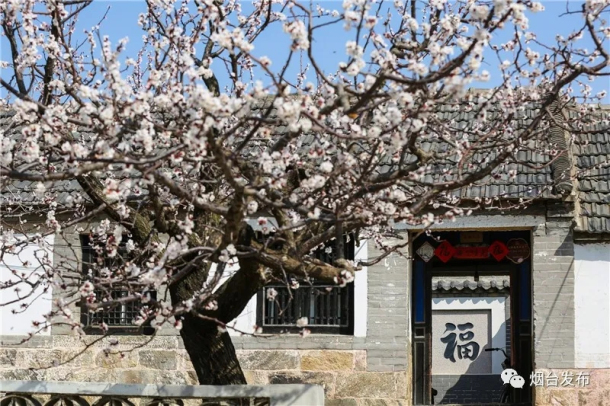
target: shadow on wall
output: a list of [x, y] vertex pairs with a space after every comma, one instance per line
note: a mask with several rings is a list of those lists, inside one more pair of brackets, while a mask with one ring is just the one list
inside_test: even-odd
[[[470, 365], [466, 373], [461, 375], [434, 375], [434, 371], [432, 371], [432, 387], [438, 391], [437, 395], [434, 399], [434, 404], [483, 404], [499, 402], [504, 387], [500, 375], [488, 374], [469, 374], [469, 372], [480, 370], [480, 357], [477, 357]], [[493, 342], [500, 334], [502, 327], [493, 339], [486, 345], [480, 349], [481, 353], [486, 349], [491, 347]]]

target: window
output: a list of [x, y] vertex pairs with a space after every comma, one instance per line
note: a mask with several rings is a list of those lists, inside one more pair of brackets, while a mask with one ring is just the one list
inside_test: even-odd
[[[259, 292], [258, 301], [257, 323], [264, 333], [296, 333], [301, 331], [302, 327], [297, 326], [297, 319], [306, 318], [308, 322], [306, 328], [313, 333], [338, 334], [352, 335], [354, 330], [353, 314], [354, 304], [354, 283], [349, 283], [344, 287], [331, 283], [312, 280], [304, 281], [289, 279], [293, 286], [299, 285], [296, 289], [280, 283], [267, 286]], [[320, 249], [315, 253], [315, 257], [327, 263], [333, 263], [335, 248], [332, 242], [324, 249]], [[350, 235], [344, 239], [344, 257], [353, 261], [355, 253], [354, 237]], [[267, 294], [273, 288], [277, 293], [275, 300], [269, 300]]]
[[[94, 332], [101, 331], [101, 326], [104, 322], [112, 332], [135, 333], [139, 331], [149, 335], [153, 331], [151, 327], [144, 325], [141, 331], [139, 326], [135, 324], [135, 320], [143, 306], [141, 302], [131, 301], [95, 312], [91, 312], [83, 305], [81, 312], [81, 323], [90, 331]], [[106, 250], [101, 244], [92, 244], [89, 235], [81, 236], [83, 272], [85, 279], [99, 277], [102, 270], [106, 268], [113, 271], [119, 268], [121, 264], [129, 260], [130, 256], [125, 247], [128, 238], [124, 237], [115, 256], [111, 257], [107, 255]], [[101, 301], [105, 298], [112, 300], [128, 297], [130, 293], [125, 287], [107, 290], [95, 290], [97, 300]], [[152, 291], [147, 293], [151, 299], [156, 300], [156, 292]]]

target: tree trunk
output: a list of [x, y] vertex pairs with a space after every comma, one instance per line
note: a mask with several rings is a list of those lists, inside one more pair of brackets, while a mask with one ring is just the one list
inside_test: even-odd
[[246, 384], [246, 380], [236, 355], [235, 349], [232, 343], [230, 335], [226, 332], [220, 334], [216, 323], [200, 319], [188, 313], [183, 320], [183, 326], [180, 333], [198, 378], [199, 384], [206, 385], [217, 385]]
[[[246, 380], [237, 358], [235, 349], [230, 336], [227, 332], [219, 333], [217, 322], [203, 319], [192, 313], [186, 313], [183, 317], [180, 333], [200, 384], [205, 385], [217, 385], [246, 384]], [[261, 265], [251, 260], [240, 260], [239, 270], [232, 274], [214, 293], [217, 304], [217, 310], [199, 310], [199, 314], [226, 324], [238, 317], [251, 299], [264, 285], [265, 281], [262, 276]], [[182, 279], [169, 287], [173, 305], [177, 305], [190, 298], [206, 283], [209, 269], [206, 265], [190, 273]], [[246, 225], [240, 232], [240, 245], [249, 245], [253, 234], [252, 228]]]

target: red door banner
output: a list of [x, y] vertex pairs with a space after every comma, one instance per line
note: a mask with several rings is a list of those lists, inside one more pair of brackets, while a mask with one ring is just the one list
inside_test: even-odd
[[508, 249], [505, 244], [499, 241], [494, 241], [489, 248], [490, 253], [497, 261], [501, 261], [508, 253]]
[[458, 259], [483, 259], [488, 258], [490, 254], [488, 246], [470, 246], [468, 247], [456, 247], [456, 252], [453, 258]]
[[456, 253], [456, 249], [447, 241], [443, 241], [435, 250], [434, 252], [437, 257], [443, 262], [445, 263], [449, 261], [455, 254]]
[[[483, 259], [487, 258], [491, 255], [498, 261], [500, 261], [508, 255], [510, 251], [504, 243], [500, 241], [495, 241], [489, 246], [482, 246], [454, 247], [447, 241], [443, 241], [434, 251], [434, 255], [440, 259], [444, 264], [453, 258], [458, 259]], [[516, 242], [512, 246], [518, 247]], [[520, 252], [524, 252], [521, 247]]]

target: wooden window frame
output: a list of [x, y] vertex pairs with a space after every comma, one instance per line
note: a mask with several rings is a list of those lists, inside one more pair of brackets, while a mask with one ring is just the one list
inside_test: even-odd
[[[327, 282], [311, 281], [299, 281], [298, 289], [292, 289], [284, 283], [269, 284], [259, 291], [257, 295], [257, 326], [261, 329], [263, 334], [300, 333], [305, 328], [313, 334], [348, 335], [354, 335], [355, 290], [353, 281], [342, 287]], [[311, 296], [321, 289], [331, 288], [336, 291], [340, 290], [340, 294], [346, 302], [339, 305], [335, 302], [335, 309], [340, 308], [347, 313], [344, 324], [315, 324], [298, 327], [295, 320], [301, 317], [317, 318], [308, 312], [296, 314], [305, 307], [304, 303], [308, 303], [311, 310]], [[292, 307], [291, 323], [283, 324], [268, 324], [264, 321], [267, 317], [266, 311], [271, 306], [265, 292], [272, 287], [278, 292], [280, 298], [283, 292], [291, 290], [292, 296], [304, 302], [293, 302], [288, 305]], [[356, 243], [354, 234], [344, 238], [344, 258], [354, 260]], [[327, 263], [332, 263], [333, 253], [326, 252], [327, 248], [335, 249], [334, 243], [330, 242], [326, 247], [317, 251], [315, 257]], [[336, 319], [337, 316], [329, 317], [328, 308], [325, 307], [327, 323], [330, 318]], [[290, 311], [289, 307], [285, 307], [283, 311]], [[306, 290], [310, 294], [302, 295]], [[333, 298], [339, 298], [337, 293]], [[328, 300], [325, 306], [330, 303]], [[325, 316], [318, 316], [319, 319]]]
[[[107, 333], [101, 327], [100, 323], [93, 321], [95, 319], [100, 319], [107, 324], [108, 328], [107, 332], [116, 335], [136, 335], [140, 334], [147, 335], [152, 335], [155, 330], [149, 323], [139, 326], [133, 323], [119, 324], [113, 324], [103, 320], [103, 316], [96, 316], [88, 311], [84, 302], [81, 306], [81, 323], [88, 334], [98, 335]], [[81, 271], [86, 280], [91, 265], [96, 259], [97, 255], [90, 244], [90, 235], [80, 235], [81, 251], [82, 258], [81, 261], [82, 267]], [[136, 302], [123, 305], [119, 313], [126, 313], [125, 319], [133, 313], [137, 314], [139, 310]], [[125, 249], [126, 239], [124, 235], [122, 243], [121, 241], [117, 255], [112, 262], [122, 262], [124, 257], [128, 255]], [[151, 291], [151, 298], [155, 301], [157, 293], [156, 291]], [[121, 289], [111, 290], [112, 293], [117, 292], [127, 292]], [[138, 310], [126, 308], [131, 305], [138, 308]]]

